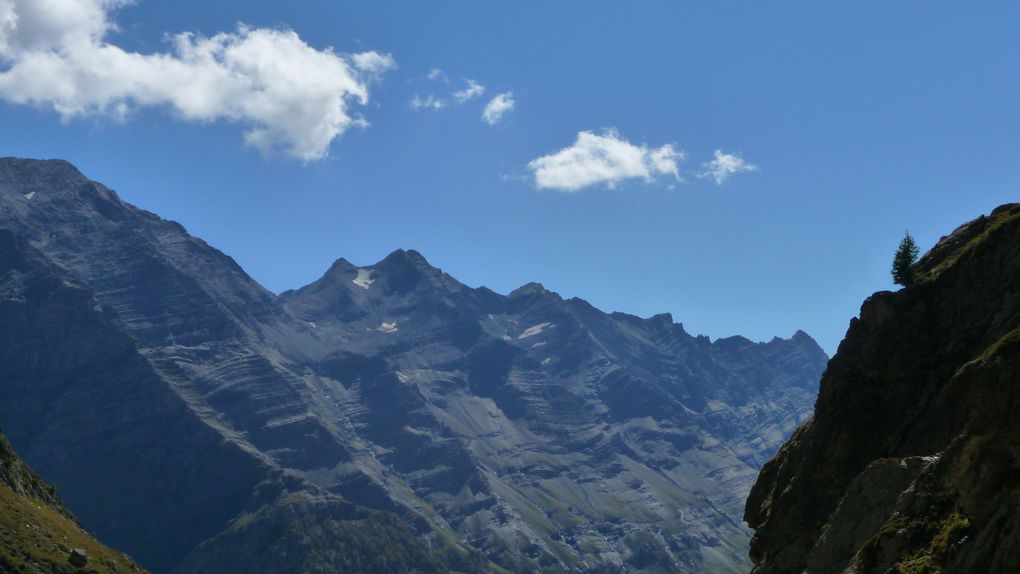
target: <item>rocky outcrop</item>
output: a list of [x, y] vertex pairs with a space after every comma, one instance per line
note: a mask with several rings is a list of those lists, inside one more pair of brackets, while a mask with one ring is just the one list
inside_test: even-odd
[[899, 291], [877, 293], [865, 302], [823, 377], [813, 420], [804, 425], [764, 468], [746, 504], [746, 520], [756, 530], [750, 551], [758, 573], [1011, 572], [1020, 570], [1020, 421], [1020, 290], [1020, 204], [1010, 204], [966, 224], [944, 238], [917, 264], [918, 284]]
[[742, 503], [758, 468], [809, 413], [826, 356], [806, 333], [758, 344], [737, 336], [715, 341], [689, 334], [667, 314], [646, 319], [602, 312], [580, 299], [564, 299], [534, 283], [506, 295], [461, 284], [413, 251], [398, 250], [375, 265], [360, 267], [340, 259], [314, 284], [277, 296], [262, 288], [228, 257], [186, 233], [181, 226], [122, 202], [114, 192], [84, 177], [64, 161], [0, 160], [0, 311], [0, 420], [25, 458], [58, 487], [84, 523], [158, 572], [301, 571], [634, 571], [745, 571], [748, 531], [739, 521]]
[[0, 433], [0, 572], [35, 574], [68, 574], [79, 571], [87, 565], [90, 573], [110, 574], [145, 573], [129, 557], [106, 547], [82, 528], [60, 500], [54, 488], [41, 480], [14, 452], [4, 435]]

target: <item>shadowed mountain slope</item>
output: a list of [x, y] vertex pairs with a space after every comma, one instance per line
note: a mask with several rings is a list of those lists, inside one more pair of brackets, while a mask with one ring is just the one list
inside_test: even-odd
[[944, 238], [917, 263], [918, 284], [896, 292], [879, 292], [866, 300], [822, 379], [814, 418], [802, 427], [764, 468], [747, 502], [746, 519], [756, 530], [751, 549], [757, 573], [1014, 572], [1020, 568], [1020, 368], [1020, 206], [1012, 203], [966, 224]]

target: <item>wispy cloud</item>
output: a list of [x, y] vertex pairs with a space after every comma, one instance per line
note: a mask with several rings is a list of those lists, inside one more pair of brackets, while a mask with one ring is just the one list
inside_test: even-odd
[[448, 82], [448, 78], [444, 71], [438, 68], [433, 68], [429, 70], [426, 76], [428, 80], [434, 81], [439, 80], [439, 81]]
[[[446, 96], [438, 96], [432, 93], [426, 96], [415, 94], [409, 102], [410, 107], [415, 110], [439, 110], [449, 107], [461, 106], [484, 95], [486, 87], [476, 80], [470, 79], [464, 79], [464, 88], [449, 91]], [[505, 92], [497, 95], [487, 102], [482, 113], [482, 120], [491, 125], [495, 125], [502, 119], [504, 115], [514, 109], [515, 103], [512, 92]], [[440, 81], [446, 84], [450, 83], [445, 73], [441, 69], [432, 68], [425, 77], [432, 82]]]
[[528, 168], [533, 174], [536, 187], [572, 192], [601, 183], [611, 187], [624, 180], [639, 179], [650, 182], [660, 175], [671, 175], [678, 180], [680, 176], [678, 163], [685, 158], [684, 152], [669, 144], [655, 148], [633, 144], [621, 137], [617, 131], [611, 129], [599, 134], [589, 131], [579, 132], [573, 145], [529, 162]]
[[181, 119], [202, 122], [225, 120], [245, 125], [245, 142], [265, 153], [280, 151], [307, 163], [327, 156], [331, 142], [353, 126], [364, 126], [368, 123], [350, 108], [369, 103], [369, 85], [381, 74], [395, 67], [394, 58], [382, 53], [337, 54], [331, 48], [314, 49], [291, 30], [242, 27], [208, 37], [185, 32], [172, 36], [170, 49], [163, 53], [143, 54], [126, 50], [107, 41], [107, 34], [116, 27], [110, 14], [129, 0], [62, 0], [53, 3], [36, 0], [0, 0], [0, 98], [14, 103], [51, 107], [64, 119], [93, 115], [105, 115], [125, 119], [134, 109], [159, 106], [171, 108]]
[[415, 94], [411, 100], [409, 105], [413, 110], [427, 109], [438, 110], [443, 108], [447, 105], [444, 100], [437, 98], [431, 94], [425, 97]]
[[515, 105], [512, 92], [504, 92], [492, 98], [486, 105], [483, 111], [482, 116], [483, 120], [490, 125], [494, 125], [499, 122], [506, 113], [513, 110]]
[[463, 90], [454, 91], [452, 95], [457, 103], [464, 103], [475, 98], [479, 97], [484, 94], [486, 88], [474, 80], [466, 80], [468, 85]]
[[702, 168], [697, 177], [704, 178], [713, 178], [718, 186], [723, 183], [733, 175], [742, 172], [753, 172], [758, 170], [757, 166], [747, 162], [738, 155], [725, 153], [718, 149], [714, 151], [714, 159], [702, 164]]
[[[461, 105], [479, 97], [484, 94], [486, 87], [475, 80], [465, 79], [465, 86], [461, 89], [448, 92], [447, 96], [437, 96], [432, 93], [424, 97], [415, 93], [410, 102], [411, 108], [415, 110], [427, 109], [434, 110], [439, 110], [452, 105]], [[437, 68], [432, 68], [426, 76], [429, 81], [440, 81], [445, 84], [450, 83], [445, 73]]]

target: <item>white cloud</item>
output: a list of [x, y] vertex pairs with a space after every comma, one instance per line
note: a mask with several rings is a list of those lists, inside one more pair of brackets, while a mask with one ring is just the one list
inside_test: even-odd
[[463, 103], [480, 96], [485, 92], [485, 87], [474, 80], [466, 80], [468, 85], [467, 87], [462, 90], [454, 91], [452, 94], [457, 103]]
[[603, 184], [613, 187], [622, 180], [639, 178], [649, 182], [659, 175], [670, 175], [679, 180], [679, 162], [685, 158], [684, 152], [669, 144], [656, 148], [650, 148], [645, 145], [635, 145], [624, 139], [614, 130], [606, 130], [601, 134], [585, 131], [579, 132], [573, 145], [551, 154], [540, 157], [530, 162], [527, 167], [533, 172], [535, 185], [539, 187], [573, 192], [592, 185]]
[[484, 121], [491, 125], [498, 123], [506, 112], [513, 111], [515, 104], [512, 92], [505, 92], [493, 97], [486, 105], [483, 111], [482, 117]]
[[714, 159], [702, 164], [702, 170], [698, 173], [698, 177], [705, 178], [710, 177], [714, 179], [717, 185], [724, 183], [728, 178], [734, 174], [742, 172], [753, 172], [758, 170], [757, 166], [749, 163], [737, 155], [723, 153], [720, 149], [714, 150]]
[[410, 107], [415, 110], [426, 109], [438, 110], [443, 108], [447, 105], [444, 100], [437, 98], [431, 94], [423, 98], [416, 93], [410, 101]]
[[245, 125], [245, 142], [263, 152], [281, 151], [304, 162], [325, 158], [332, 141], [353, 126], [364, 126], [368, 123], [350, 110], [351, 106], [368, 104], [370, 82], [395, 65], [391, 56], [374, 52], [346, 55], [312, 48], [291, 30], [245, 28], [208, 37], [185, 33], [173, 35], [169, 52], [146, 54], [127, 51], [108, 42], [106, 37], [115, 27], [110, 13], [128, 0], [0, 0], [0, 97], [14, 103], [51, 107], [65, 119], [91, 115], [112, 115], [122, 119], [138, 107], [167, 106], [185, 120], [205, 122], [224, 120]]
[[388, 71], [396, 67], [395, 61], [390, 54], [383, 54], [373, 51], [351, 54], [350, 58], [356, 68], [364, 73], [379, 75]]
[[448, 82], [447, 76], [444, 71], [438, 68], [431, 68], [427, 75], [427, 79], [432, 81], [439, 80], [444, 82]]

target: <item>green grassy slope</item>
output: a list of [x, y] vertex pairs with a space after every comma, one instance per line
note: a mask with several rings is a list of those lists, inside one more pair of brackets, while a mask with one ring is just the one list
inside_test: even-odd
[[[143, 572], [128, 556], [105, 547], [82, 528], [59, 500], [54, 489], [39, 478], [16, 456], [6, 438], [0, 433], [0, 572], [7, 573], [43, 574], [85, 572], [92, 574]], [[89, 558], [87, 564], [79, 569], [68, 561], [72, 548], [84, 550]]]

